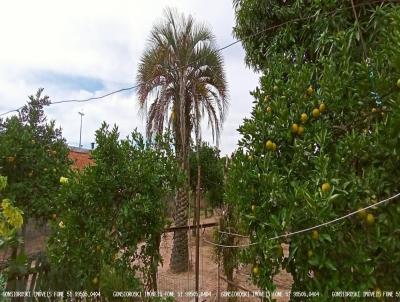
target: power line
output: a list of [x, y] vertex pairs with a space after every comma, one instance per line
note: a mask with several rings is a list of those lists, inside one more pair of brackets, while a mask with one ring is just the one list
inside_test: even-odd
[[[92, 97], [85, 99], [75, 99], [65, 100], [52, 102], [48, 105], [60, 104], [65, 103], [77, 102], [79, 103], [91, 101], [101, 99], [114, 94], [124, 91], [135, 89], [141, 85], [136, 85], [129, 87], [120, 89], [97, 97]], [[7, 111], [7, 112], [0, 114], [0, 116], [6, 115], [15, 111], [16, 112], [18, 112], [24, 107], [22, 106], [16, 109]]]
[[[216, 52], [220, 52], [237, 44], [247, 39], [258, 35], [262, 33], [276, 29], [288, 24], [299, 21], [303, 21], [317, 17], [321, 17], [330, 15], [336, 13], [337, 11], [349, 9], [354, 9], [355, 7], [359, 7], [379, 3], [383, 4], [388, 3], [398, 3], [400, 0], [389, 0], [385, 1], [379, 0], [369, 2], [356, 4], [352, 6], [340, 8], [333, 11], [328, 12], [320, 14], [315, 14], [310, 16], [297, 18], [286, 21], [276, 25], [271, 26], [267, 28], [259, 30], [254, 33], [230, 43], [222, 47], [217, 49]], [[50, 103], [49, 105], [74, 102], [86, 102], [101, 99], [114, 94], [124, 91], [135, 89], [142, 85], [138, 84], [133, 86], [116, 90], [101, 96], [84, 99], [77, 99], [63, 100]], [[14, 112], [19, 112], [24, 106], [19, 107], [19, 108], [5, 112], [0, 114], [0, 117], [8, 114]], [[187, 67], [196, 62], [210, 55], [208, 54], [193, 61], [189, 63], [183, 67]]]
[[[268, 238], [267, 240], [273, 240], [281, 238], [286, 238], [295, 235], [303, 233], [332, 224], [339, 221], [371, 208], [378, 206], [386, 202], [400, 197], [400, 192], [390, 197], [368, 206], [349, 213], [343, 216], [337, 218], [317, 225], [297, 231]], [[230, 248], [239, 248], [246, 247], [259, 244], [261, 242], [255, 242], [247, 244], [239, 245], [224, 245], [209, 241], [204, 238], [203, 239], [205, 242], [215, 246]], [[243, 235], [231, 233], [231, 235], [237, 236], [238, 235], [243, 236]], [[230, 234], [225, 232], [223, 233]]]
[[10, 110], [6, 112], [0, 114], [0, 116], [3, 116], [13, 112], [19, 112], [19, 110], [20, 110], [24, 107], [22, 106], [16, 109]]
[[246, 238], [250, 238], [250, 236], [246, 235], [245, 235], [234, 233], [222, 231], [219, 230], [218, 232], [222, 234], [224, 234], [232, 236]]
[[53, 102], [49, 105], [57, 104], [73, 102], [86, 102], [94, 100], [97, 100], [123, 91], [126, 91], [138, 88], [141, 85], [136, 85], [130, 87], [124, 88], [114, 91], [111, 92], [101, 96], [96, 97], [92, 97], [87, 99], [75, 100], [77, 99], [65, 100]]

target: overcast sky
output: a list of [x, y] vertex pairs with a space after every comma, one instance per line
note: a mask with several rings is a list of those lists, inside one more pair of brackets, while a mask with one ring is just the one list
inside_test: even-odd
[[[210, 26], [214, 33], [219, 47], [225, 46], [233, 41], [232, 30], [234, 23], [234, 17], [231, 0], [209, 0], [95, 1], [5, 1], [0, 11], [0, 113], [19, 107], [25, 103], [28, 95], [34, 94], [39, 87], [45, 88], [45, 93], [54, 101], [85, 98], [104, 94], [114, 90], [134, 85], [138, 60], [144, 50], [149, 32], [154, 24], [162, 17], [164, 8], [169, 7], [177, 8], [179, 12], [192, 15], [197, 20]], [[123, 137], [127, 135], [135, 128], [143, 133], [144, 121], [138, 114], [137, 98], [133, 90], [88, 103], [70, 103], [51, 106], [46, 111], [50, 118], [55, 119], [70, 145], [77, 146], [79, 141], [79, 130], [80, 118], [77, 111], [84, 111], [82, 142], [86, 148], [94, 141], [94, 133], [104, 120], [111, 124], [117, 124]], [[230, 107], [221, 138], [220, 147], [223, 154], [230, 153], [235, 149], [239, 136], [236, 130], [244, 118], [250, 114], [252, 102], [249, 92], [255, 88], [258, 82], [258, 76], [244, 65], [244, 50], [239, 43], [223, 51], [224, 59], [230, 94]], [[203, 138], [212, 144], [211, 133], [205, 128], [203, 132]]]

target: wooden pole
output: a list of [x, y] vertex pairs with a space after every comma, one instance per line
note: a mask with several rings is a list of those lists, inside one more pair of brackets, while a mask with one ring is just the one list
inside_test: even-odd
[[199, 256], [200, 234], [200, 175], [201, 177], [200, 164], [199, 160], [198, 158], [197, 178], [196, 199], [196, 255], [195, 274], [196, 278], [195, 279], [195, 291], [196, 293], [195, 298], [195, 302], [198, 302], [199, 284]]
[[220, 259], [218, 259], [218, 264], [217, 279], [218, 277], [217, 286], [217, 302], [220, 302]]
[[[197, 224], [195, 220], [193, 225], [175, 227], [175, 226], [164, 229], [163, 233], [174, 232], [178, 230], [189, 230], [189, 232], [192, 228], [195, 229]], [[200, 224], [200, 227], [203, 228], [207, 228], [211, 227], [218, 226], [218, 223], [216, 222], [212, 222], [208, 223]]]

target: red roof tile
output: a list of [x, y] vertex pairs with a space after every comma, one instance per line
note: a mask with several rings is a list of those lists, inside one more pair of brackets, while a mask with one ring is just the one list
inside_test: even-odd
[[91, 152], [87, 150], [83, 149], [71, 148], [69, 152], [69, 156], [68, 156], [73, 162], [72, 167], [75, 169], [81, 170], [87, 166], [93, 164], [94, 162], [92, 158], [91, 157]]

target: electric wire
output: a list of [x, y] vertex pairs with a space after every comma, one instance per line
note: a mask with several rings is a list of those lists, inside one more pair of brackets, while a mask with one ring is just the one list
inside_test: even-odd
[[[349, 213], [345, 215], [323, 223], [307, 228], [297, 231], [268, 238], [265, 240], [275, 240], [281, 238], [286, 238], [295, 235], [303, 233], [326, 226], [347, 218], [352, 216], [358, 213], [377, 206], [400, 197], [400, 192], [390, 197], [368, 206]], [[254, 245], [260, 244], [260, 242], [253, 242], [248, 244], [236, 245], [224, 245], [210, 241], [204, 238], [203, 239], [205, 242], [215, 246], [229, 248], [237, 248], [248, 247]], [[237, 234], [232, 233], [233, 236]]]

